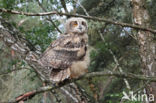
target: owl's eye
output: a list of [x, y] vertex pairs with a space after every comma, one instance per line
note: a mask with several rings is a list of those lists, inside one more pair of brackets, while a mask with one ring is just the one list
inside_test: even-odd
[[86, 26], [86, 23], [84, 22], [82, 22], [82, 25]]
[[77, 21], [74, 21], [73, 24], [74, 27], [78, 26], [78, 25]]

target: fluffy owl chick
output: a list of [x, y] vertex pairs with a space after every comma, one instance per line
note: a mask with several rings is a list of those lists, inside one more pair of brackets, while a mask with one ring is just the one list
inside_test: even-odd
[[51, 43], [51, 44], [43, 54], [39, 60], [38, 61], [43, 67], [47, 67], [47, 69], [45, 69], [45, 71], [52, 81], [59, 82], [69, 78], [76, 78], [86, 73], [89, 65], [90, 59], [89, 59], [88, 40], [87, 30], [88, 28], [86, 20], [82, 18], [72, 18], [68, 19], [65, 25], [66, 30], [65, 34], [63, 34], [56, 40]]
[[[81, 58], [82, 56], [82, 59], [78, 61], [73, 61], [71, 66], [70, 69], [71, 74], [70, 77], [72, 78], [76, 78], [84, 74], [88, 71], [89, 62], [90, 62], [89, 54], [89, 50], [86, 49], [88, 49], [87, 45], [88, 47], [87, 43], [88, 45], [88, 37], [87, 33], [88, 27], [86, 20], [82, 18], [72, 18], [68, 20], [66, 24], [66, 33], [67, 33], [71, 34], [70, 33], [74, 35], [78, 35], [79, 37], [75, 39], [75, 42], [84, 42], [86, 43], [82, 46], [84, 47], [81, 47], [77, 54], [77, 57]], [[81, 41], [79, 40], [80, 38], [81, 40]]]

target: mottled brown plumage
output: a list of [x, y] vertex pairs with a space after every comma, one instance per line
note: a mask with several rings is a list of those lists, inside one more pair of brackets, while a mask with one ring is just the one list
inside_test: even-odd
[[[38, 61], [41, 65], [42, 66], [46, 68], [45, 71], [52, 81], [56, 81], [57, 82], [62, 81], [68, 78], [76, 78], [85, 73], [87, 70], [89, 63], [89, 55], [86, 55], [87, 52], [88, 54], [87, 49], [88, 37], [86, 33], [87, 31], [87, 24], [85, 20], [81, 18], [72, 18], [67, 21], [66, 25], [68, 29], [70, 28], [71, 30], [65, 30], [69, 32], [66, 32], [66, 34], [62, 34], [58, 39], [51, 43], [51, 44], [47, 49], [42, 55], [40, 59]], [[79, 32], [78, 26], [84, 26], [83, 29], [85, 30], [80, 30]], [[76, 27], [75, 24], [72, 23], [76, 21], [77, 23], [77, 26]], [[81, 25], [84, 23], [86, 23], [85, 25]], [[73, 28], [73, 33], [72, 31]]]

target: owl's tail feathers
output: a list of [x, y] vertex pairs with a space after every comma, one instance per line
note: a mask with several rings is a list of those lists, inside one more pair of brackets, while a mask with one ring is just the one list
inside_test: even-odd
[[50, 76], [50, 80], [56, 82], [60, 82], [66, 79], [69, 79], [70, 75], [71, 75], [70, 70], [69, 68], [65, 69], [53, 69], [51, 72]]

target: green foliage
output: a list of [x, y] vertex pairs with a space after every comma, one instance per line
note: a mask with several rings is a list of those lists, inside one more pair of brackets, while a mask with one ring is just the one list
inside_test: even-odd
[[40, 46], [42, 50], [42, 51], [46, 49], [52, 41], [53, 40], [55, 40], [57, 35], [58, 34], [51, 32], [54, 31], [54, 27], [53, 29], [50, 25], [44, 25], [40, 27], [36, 27], [32, 28], [32, 30], [26, 32], [26, 38], [34, 45], [40, 45]]
[[3, 8], [1, 7], [9, 9], [13, 9], [13, 8], [15, 4], [15, 0], [0, 0], [0, 7]]

